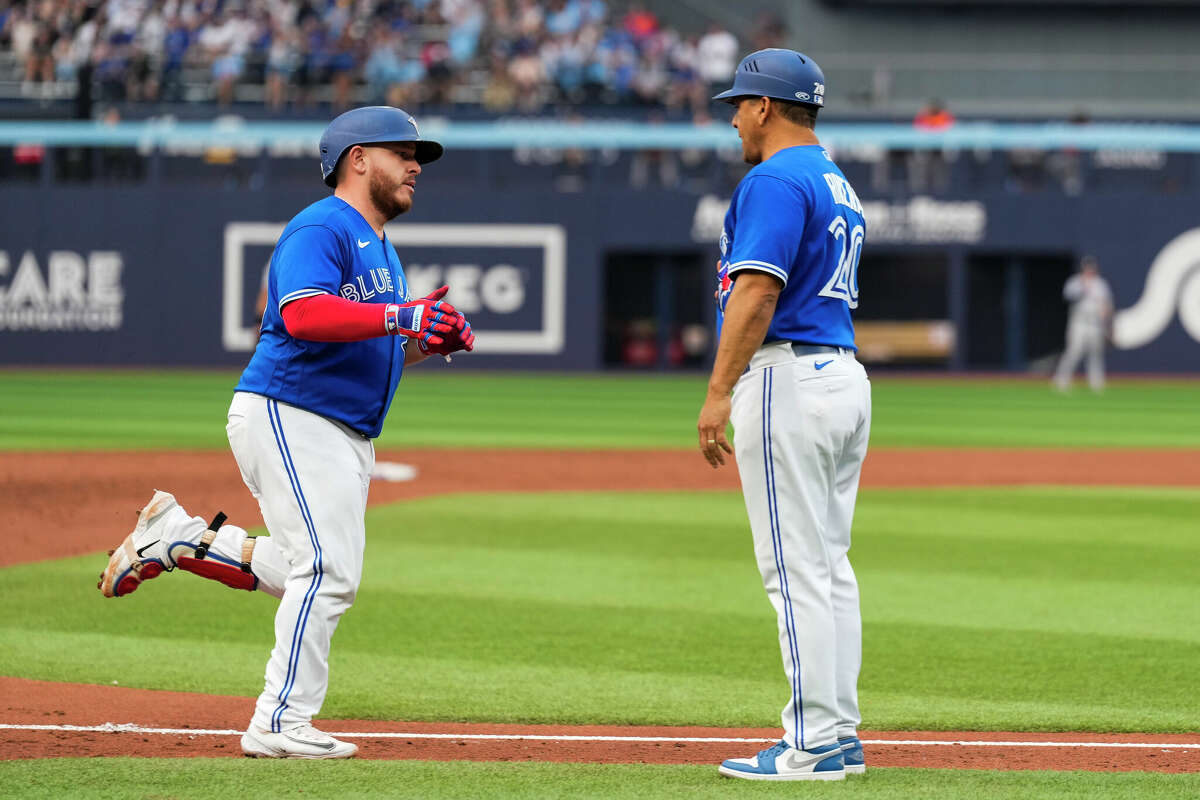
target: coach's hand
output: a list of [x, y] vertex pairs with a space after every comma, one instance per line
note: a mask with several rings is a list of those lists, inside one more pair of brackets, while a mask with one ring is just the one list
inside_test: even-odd
[[700, 451], [714, 469], [725, 464], [725, 454], [734, 454], [726, 435], [726, 429], [731, 413], [731, 402], [729, 394], [715, 394], [710, 391], [700, 412], [698, 423], [699, 443]]
[[[419, 345], [428, 346], [436, 346], [444, 343], [448, 335], [461, 334], [466, 324], [465, 317], [450, 304], [442, 300], [448, 291], [448, 286], [443, 286], [424, 298], [399, 305], [389, 306], [389, 331], [417, 339]], [[393, 312], [395, 325], [392, 329]]]

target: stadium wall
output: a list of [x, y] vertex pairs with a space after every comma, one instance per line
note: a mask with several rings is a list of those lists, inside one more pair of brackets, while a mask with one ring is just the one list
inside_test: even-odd
[[[322, 195], [321, 189], [238, 192], [216, 188], [8, 186], [0, 198], [0, 363], [16, 365], [141, 365], [230, 366], [244, 363], [255, 339], [254, 301], [275, 237], [291, 214]], [[480, 352], [463, 361], [475, 366], [540, 369], [596, 369], [602, 367], [606, 264], [610, 252], [697, 251], [711, 264], [727, 198], [663, 190], [631, 192], [611, 189], [568, 195], [523, 188], [496, 194], [422, 187], [415, 211], [388, 228], [418, 294], [448, 281], [479, 332]], [[1157, 199], [1152, 213], [1144, 213], [1146, 194], [1114, 192], [1084, 196], [1067, 203], [1056, 197], [1017, 196], [996, 191], [961, 200], [914, 197], [864, 200], [868, 222], [868, 245], [862, 260], [863, 305], [870, 304], [871, 269], [886, 269], [884, 254], [937, 251], [950, 256], [949, 306], [959, 328], [965, 330], [970, 274], [961, 274], [973, 256], [1058, 254], [1072, 260], [1085, 253], [1097, 253], [1115, 294], [1119, 345], [1109, 361], [1115, 371], [1200, 372], [1200, 192]]]

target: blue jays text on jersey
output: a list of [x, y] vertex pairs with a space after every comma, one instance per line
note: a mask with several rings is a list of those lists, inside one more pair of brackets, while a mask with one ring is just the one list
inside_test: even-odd
[[860, 201], [844, 176], [820, 144], [785, 148], [749, 171], [736, 188], [727, 213], [720, 243], [722, 257], [718, 272], [719, 311], [718, 328], [737, 273], [744, 270], [767, 272], [784, 283], [765, 341], [781, 341], [854, 348], [854, 332], [850, 311], [858, 306], [858, 263], [865, 237], [865, 222]]
[[305, 208], [291, 220], [278, 240], [269, 267], [268, 300], [258, 345], [236, 389], [260, 394], [341, 422], [368, 437], [378, 436], [403, 371], [406, 336], [382, 336], [358, 342], [318, 342], [295, 339], [287, 331], [280, 312], [288, 302], [321, 294], [334, 294], [355, 302], [402, 303], [410, 299], [402, 265], [387, 236], [381, 240], [362, 216], [347, 203], [334, 195]]

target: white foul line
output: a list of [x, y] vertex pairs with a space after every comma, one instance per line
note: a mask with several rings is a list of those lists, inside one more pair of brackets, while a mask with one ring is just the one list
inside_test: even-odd
[[[661, 742], [710, 743], [764, 743], [776, 741], [775, 739], [716, 737], [544, 735], [542, 734], [475, 734], [408, 732], [332, 732], [334, 737], [373, 739], [487, 740], [514, 740], [647, 743]], [[1176, 750], [1200, 750], [1200, 743], [1146, 742], [1092, 742], [932, 740], [863, 739], [865, 745], [919, 746], [1020, 747], [1095, 748], [1134, 748]], [[126, 733], [201, 736], [226, 736], [241, 735], [244, 731], [228, 729], [153, 728], [129, 723], [108, 723], [92, 726], [36, 724], [0, 724], [0, 730]]]

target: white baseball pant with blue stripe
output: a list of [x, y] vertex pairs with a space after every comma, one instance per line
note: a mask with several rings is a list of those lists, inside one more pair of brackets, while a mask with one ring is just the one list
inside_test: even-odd
[[275, 644], [266, 669], [264, 689], [257, 702], [251, 726], [277, 732], [311, 720], [321, 708], [328, 688], [328, 658], [331, 640], [341, 615], [352, 605], [361, 579], [365, 541], [364, 517], [374, 454], [372, 443], [342, 425], [305, 410], [250, 393], [237, 392], [230, 407], [226, 433], [245, 482], [258, 501], [270, 536], [257, 541], [253, 560], [256, 569], [264, 546], [263, 561], [288, 564], [275, 621]]
[[867, 450], [871, 411], [870, 384], [863, 367], [850, 352], [796, 356], [788, 343], [771, 343], [759, 349], [733, 391], [731, 419], [735, 429], [735, 452], [757, 560], [768, 596], [776, 612], [784, 667], [792, 695], [782, 714], [785, 742], [794, 747], [813, 749], [853, 735], [861, 721], [857, 696], [857, 681], [861, 663], [861, 622], [857, 581], [848, 558], [853, 514], [862, 464]]

